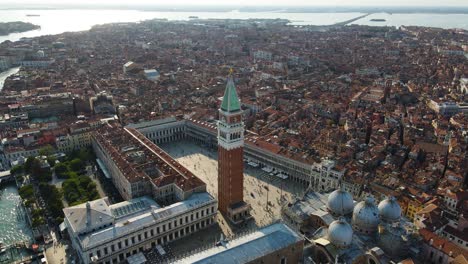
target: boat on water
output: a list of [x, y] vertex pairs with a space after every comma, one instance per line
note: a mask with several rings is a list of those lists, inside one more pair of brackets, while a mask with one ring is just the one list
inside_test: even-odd
[[3, 242], [0, 242], [0, 254], [4, 254], [5, 253], [7, 249]]
[[37, 14], [26, 14], [27, 17], [38, 17], [41, 15]]
[[370, 19], [370, 21], [375, 22], [384, 22], [387, 20], [385, 19], [380, 19], [376, 18], [378, 19]]
[[189, 16], [189, 19], [197, 19], [200, 17], [196, 16]]

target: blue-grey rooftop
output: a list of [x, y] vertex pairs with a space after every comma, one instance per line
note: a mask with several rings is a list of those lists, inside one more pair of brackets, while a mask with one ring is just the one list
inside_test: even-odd
[[299, 217], [303, 220], [308, 219], [312, 214], [317, 216], [323, 219], [326, 223], [330, 224], [334, 220], [332, 216], [328, 212], [326, 206], [327, 198], [328, 196], [320, 193], [314, 192], [308, 192], [303, 200], [298, 200], [288, 208], [285, 212], [287, 214], [291, 217], [295, 216]]
[[111, 205], [110, 209], [113, 215], [116, 219], [122, 218], [142, 211], [146, 211], [151, 208], [160, 208], [160, 206], [152, 199], [148, 197], [144, 196], [142, 197], [136, 198], [129, 201], [126, 201]]
[[263, 228], [262, 228], [257, 231], [230, 241], [220, 246], [205, 250], [175, 262], [176, 263], [195, 263], [199, 264], [218, 263], [228, 264], [247, 263], [281, 249], [297, 243], [304, 239], [284, 224], [280, 223], [276, 223]]
[[155, 120], [148, 121], [137, 123], [138, 124], [132, 123], [127, 125], [126, 127], [137, 129], [141, 129], [154, 126], [160, 125], [168, 123], [176, 122], [178, 120], [174, 117], [167, 117], [167, 118]]
[[[135, 232], [148, 226], [154, 225], [165, 220], [195, 209], [216, 200], [207, 192], [193, 194], [187, 199], [162, 208], [149, 198], [145, 197], [138, 198], [133, 200], [112, 205], [108, 207], [109, 211], [114, 218], [114, 223], [106, 228], [85, 234], [79, 236], [79, 240], [83, 248], [91, 248], [112, 240], [126, 235], [130, 233]], [[86, 212], [80, 217], [86, 219]]]

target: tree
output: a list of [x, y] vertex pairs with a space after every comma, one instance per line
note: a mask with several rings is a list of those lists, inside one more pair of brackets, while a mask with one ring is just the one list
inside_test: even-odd
[[32, 220], [32, 227], [35, 228], [45, 224], [45, 221], [43, 217], [41, 215], [40, 217], [34, 218]]
[[[75, 174], [75, 176], [71, 177], [63, 182], [62, 185], [64, 196], [67, 201], [70, 205], [75, 205], [83, 203], [87, 201], [98, 199], [100, 197], [98, 191], [97, 193], [96, 184], [87, 176], [79, 176]], [[74, 173], [73, 171], [69, 174]]]
[[16, 175], [15, 178], [17, 182], [23, 182], [24, 180], [24, 175]]
[[28, 157], [24, 165], [24, 169], [27, 173], [31, 173], [31, 172], [33, 165], [37, 160], [35, 157]]
[[74, 171], [80, 171], [84, 169], [84, 164], [82, 160], [78, 158], [73, 159], [70, 163], [70, 169], [72, 169]]
[[29, 185], [25, 185], [21, 187], [18, 191], [18, 192], [20, 196], [23, 200], [31, 200], [34, 196], [34, 190], [32, 185], [30, 183]]
[[64, 196], [66, 200], [70, 203], [73, 203], [80, 199], [81, 197], [79, 190], [79, 187], [76, 178], [69, 178], [63, 182], [62, 187], [64, 192]]
[[16, 165], [14, 166], [10, 169], [10, 173], [13, 175], [23, 173], [24, 171], [24, 166], [22, 165]]
[[48, 182], [52, 180], [52, 172], [48, 169], [42, 169], [37, 173], [39, 174], [32, 175], [40, 182]]
[[74, 178], [78, 177], [78, 174], [74, 171], [68, 171], [65, 178], [70, 179], [70, 178]]
[[47, 145], [39, 149], [39, 155], [42, 156], [48, 156], [52, 155], [55, 151], [55, 150], [51, 145]]
[[89, 182], [86, 188], [86, 190], [89, 192], [93, 192], [91, 191], [96, 190], [96, 183], [91, 181], [92, 182]]
[[24, 165], [25, 172], [28, 173], [35, 175], [37, 175], [41, 173], [41, 161], [34, 157], [28, 157]]
[[24, 205], [29, 208], [30, 207], [35, 203], [35, 199], [29, 199], [25, 201]]
[[48, 162], [50, 166], [54, 166], [56, 163], [57, 159], [53, 156], [47, 156], [47, 162]]
[[50, 185], [46, 183], [41, 182], [39, 185], [39, 189], [42, 197], [50, 214], [53, 218], [62, 217], [63, 217], [63, 213], [62, 209], [63, 209], [62, 197], [63, 195], [61, 191], [54, 185]]
[[67, 171], [68, 173], [68, 168], [66, 164], [62, 163], [58, 163], [54, 166], [54, 170], [56, 174], [59, 178], [63, 178], [67, 177], [68, 179]]
[[87, 196], [87, 200], [90, 201], [95, 200], [100, 198], [100, 196], [97, 190], [95, 189], [91, 190], [93, 191], [88, 192]]
[[89, 186], [88, 185], [92, 183], [92, 180], [87, 176], [82, 176], [78, 177], [78, 179], [79, 185], [81, 189], [85, 189]]
[[44, 213], [43, 209], [35, 209], [30, 213], [32, 213], [32, 217], [34, 218], [38, 218], [38, 217], [42, 216], [43, 212]]
[[93, 151], [92, 148], [82, 148], [78, 153], [78, 158], [79, 158], [84, 161], [90, 161], [95, 159], [95, 156]]

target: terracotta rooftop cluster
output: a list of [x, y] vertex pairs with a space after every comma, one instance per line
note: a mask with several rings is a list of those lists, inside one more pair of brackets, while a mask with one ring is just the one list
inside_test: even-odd
[[153, 182], [156, 186], [160, 187], [174, 183], [181, 189], [185, 191], [194, 189], [205, 184], [191, 172], [188, 170], [139, 132], [131, 128], [122, 128], [116, 124], [112, 125], [104, 126], [93, 133], [94, 139], [102, 145], [111, 156], [111, 158], [129, 182], [148, 181]]
[[[104, 92], [110, 99], [107, 104], [113, 107], [122, 125], [172, 116], [195, 120], [213, 129], [229, 69], [233, 68], [235, 82], [242, 105], [247, 133], [246, 143], [298, 160], [312, 164], [324, 158], [335, 160], [337, 169], [345, 171], [343, 181], [361, 186], [363, 194], [393, 194], [402, 202], [403, 213], [413, 218], [414, 212], [432, 203], [445, 212], [451, 203], [443, 200], [447, 192], [460, 193], [466, 189], [468, 161], [467, 151], [468, 147], [468, 35], [467, 31], [414, 27], [385, 27], [345, 26], [322, 31], [310, 26], [288, 26], [282, 21], [225, 20], [169, 21], [153, 20], [144, 22], [96, 26], [88, 32], [68, 33], [0, 44], [0, 56], [13, 60], [37, 56], [38, 52], [45, 57], [55, 60], [48, 68], [25, 68], [7, 80], [0, 97], [0, 113], [12, 115], [27, 112], [30, 120], [44, 109], [53, 110], [59, 121], [36, 123], [28, 122], [1, 128], [1, 137], [8, 142], [15, 142], [18, 130], [34, 128], [55, 133], [77, 121], [78, 114], [93, 118], [95, 114], [89, 99]], [[140, 150], [154, 163], [138, 166], [123, 154], [121, 166], [135, 166], [136, 175], [144, 175], [145, 166], [156, 166], [168, 157], [159, 157], [157, 145]], [[193, 177], [171, 166], [172, 161], [166, 160], [166, 176], [153, 181], [177, 181], [177, 175], [185, 175], [181, 180]], [[122, 155], [119, 145], [142, 139], [135, 135], [131, 141], [122, 140], [123, 131], [114, 137], [109, 130], [109, 147], [116, 148], [116, 155]], [[460, 196], [453, 209], [455, 215], [468, 215], [467, 199]], [[144, 69], [156, 69], [160, 75], [158, 81], [148, 80]], [[124, 70], [124, 65], [131, 61], [133, 66]], [[11, 145], [21, 147], [20, 143]]]

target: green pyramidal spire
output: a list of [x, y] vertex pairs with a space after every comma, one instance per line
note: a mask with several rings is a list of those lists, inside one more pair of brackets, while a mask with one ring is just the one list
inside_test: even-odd
[[239, 99], [237, 95], [236, 90], [232, 76], [229, 76], [228, 79], [227, 84], [223, 98], [223, 100], [221, 106], [221, 110], [231, 113], [234, 112], [239, 111], [241, 110], [240, 103]]

